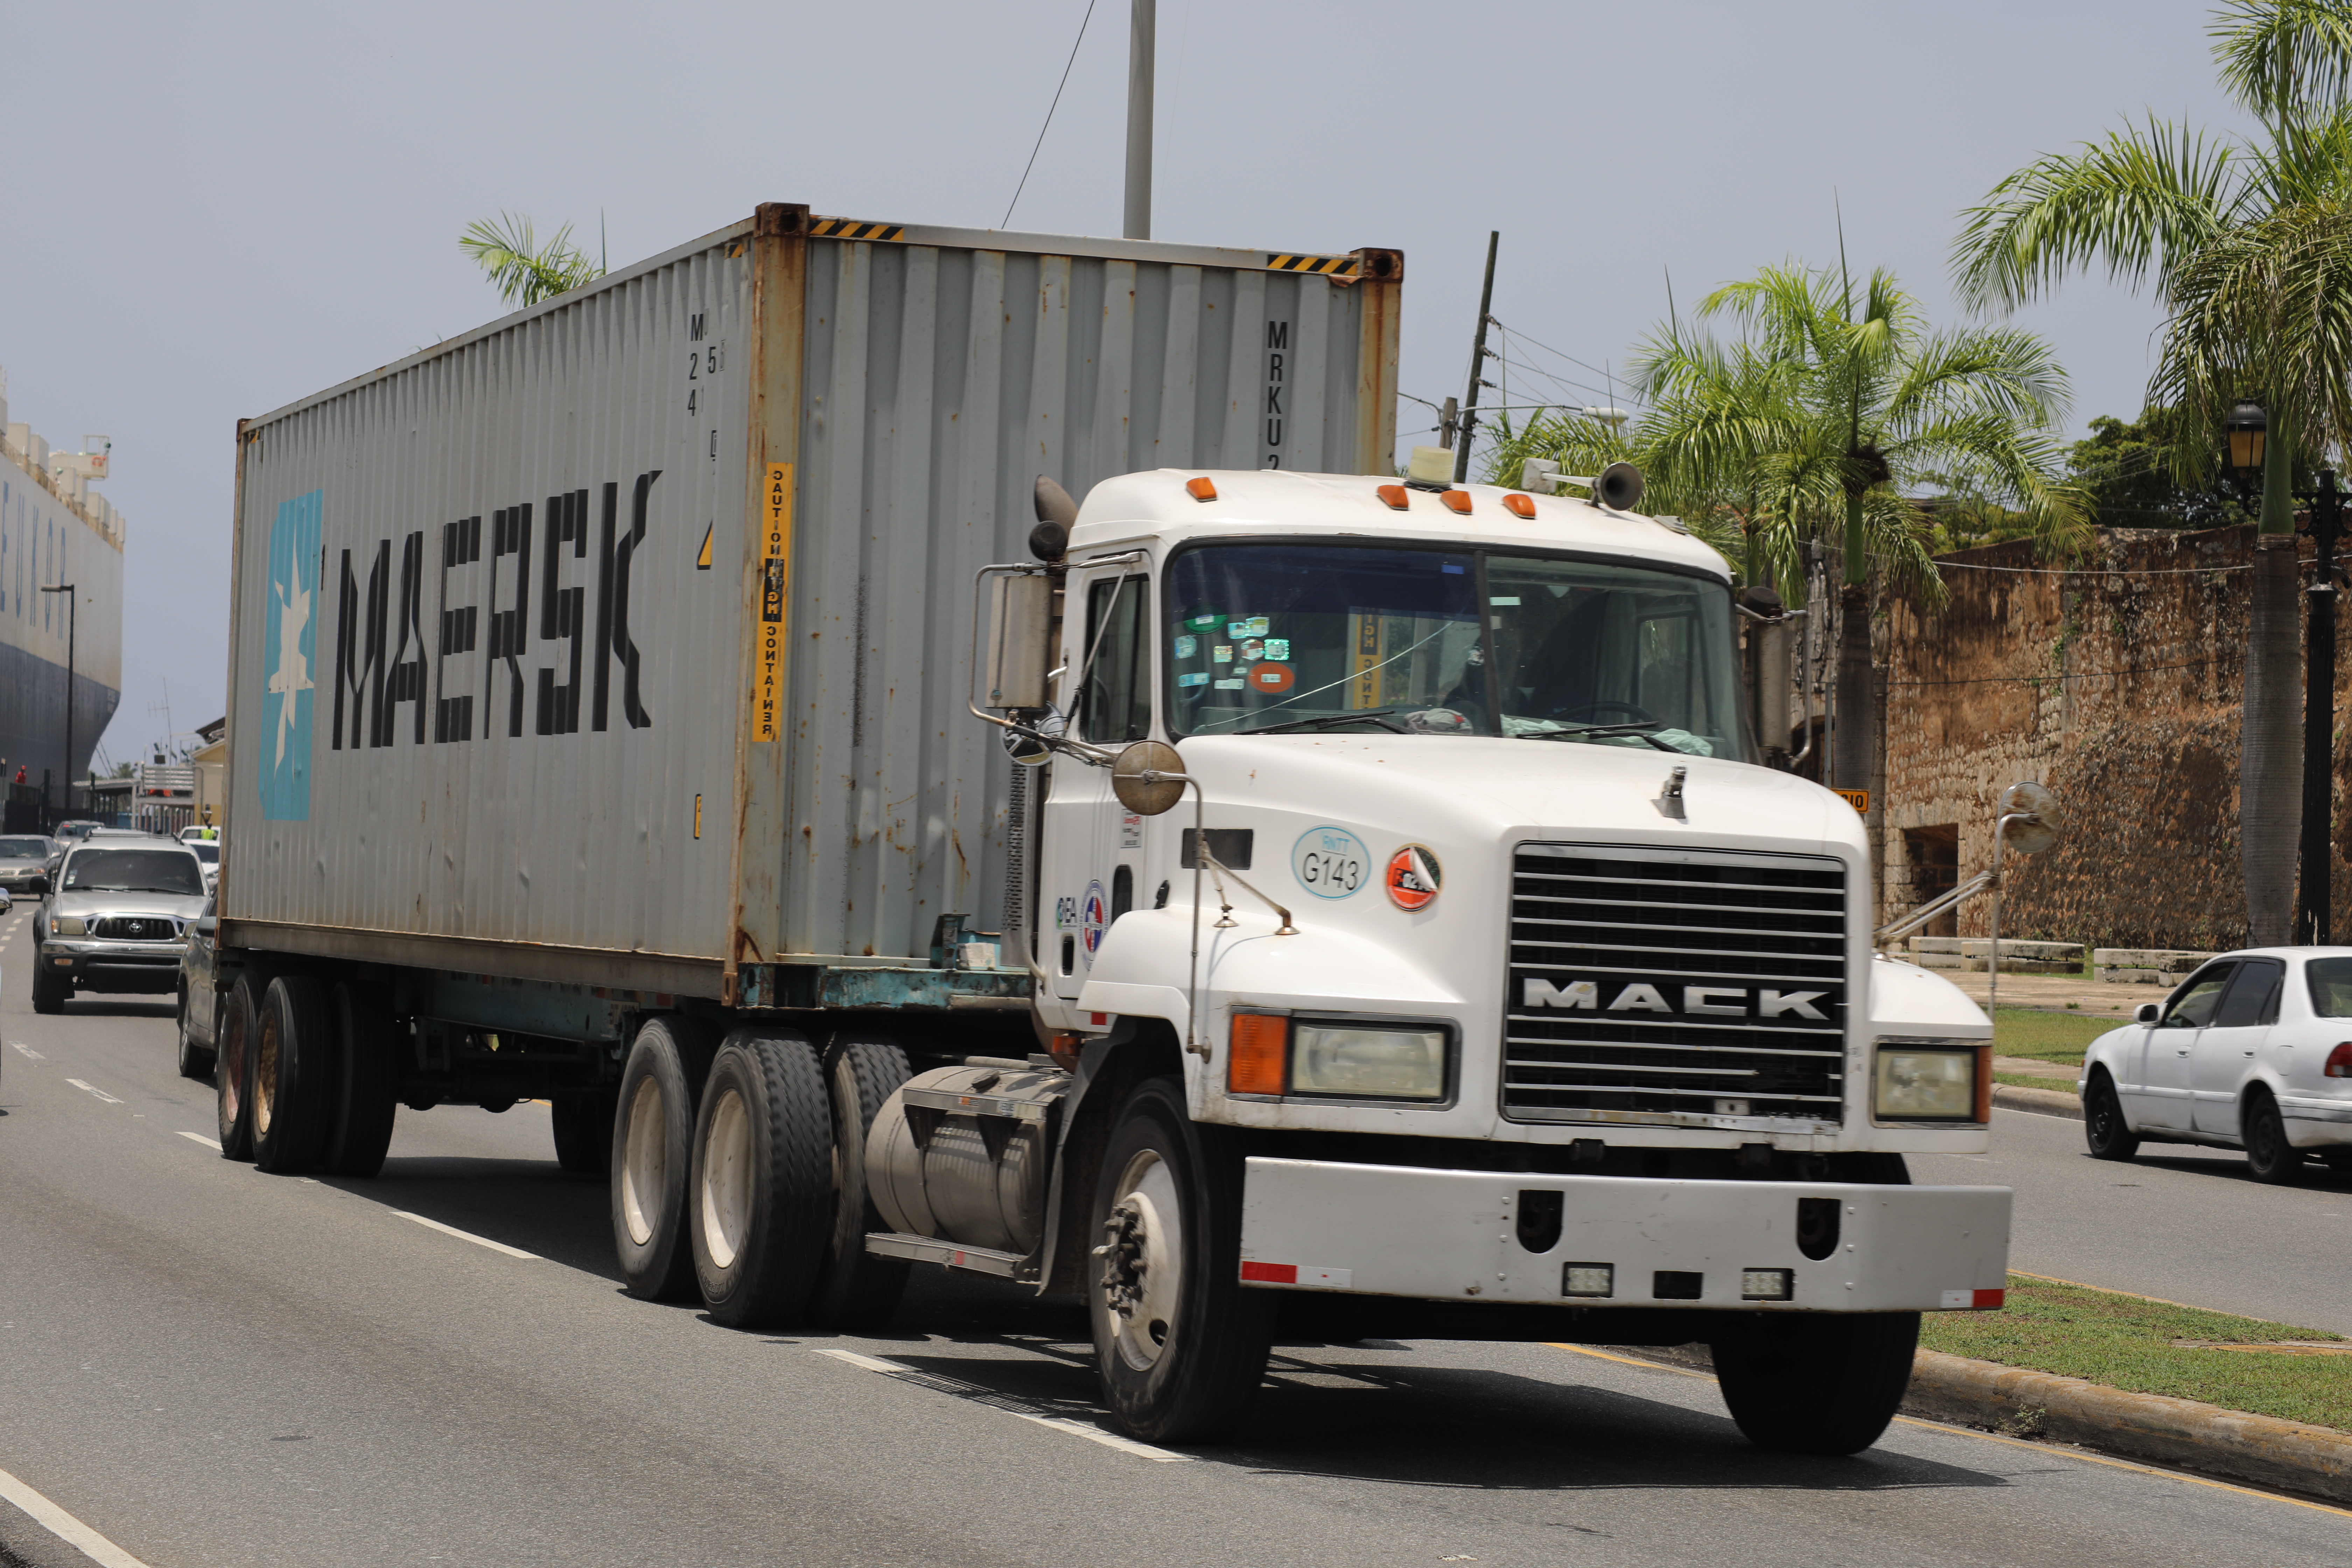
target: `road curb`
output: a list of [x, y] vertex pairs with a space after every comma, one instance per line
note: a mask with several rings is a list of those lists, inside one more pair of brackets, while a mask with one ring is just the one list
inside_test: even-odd
[[[2075, 1446], [2109, 1454], [2352, 1505], [2352, 1433], [2231, 1410], [2188, 1399], [2128, 1392], [2083, 1380], [1925, 1350], [1916, 1352], [1913, 1375], [1901, 1409], [1904, 1415]], [[1712, 1373], [1712, 1359], [1706, 1346], [1695, 1344], [1634, 1352], [1662, 1363]]]
[[1992, 1088], [1992, 1102], [1995, 1107], [2079, 1121], [2084, 1120], [2084, 1111], [2078, 1096], [2069, 1092], [2032, 1089], [1997, 1082]]

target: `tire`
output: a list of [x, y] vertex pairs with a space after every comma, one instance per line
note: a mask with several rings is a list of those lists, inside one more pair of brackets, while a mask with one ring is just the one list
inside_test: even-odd
[[835, 1036], [824, 1056], [823, 1069], [830, 1100], [832, 1133], [832, 1226], [822, 1267], [811, 1297], [806, 1318], [814, 1326], [841, 1329], [881, 1327], [894, 1315], [912, 1268], [907, 1260], [877, 1257], [865, 1251], [865, 1235], [887, 1228], [869, 1197], [866, 1179], [866, 1136], [877, 1110], [912, 1074], [904, 1052], [886, 1037]]
[[336, 1064], [332, 1097], [327, 1108], [326, 1135], [320, 1163], [327, 1174], [368, 1180], [380, 1173], [394, 1131], [398, 1108], [399, 1038], [393, 1026], [390, 997], [382, 987], [346, 981], [333, 985], [329, 1003]]
[[193, 1037], [190, 999], [184, 984], [178, 994], [178, 1035], [177, 1070], [184, 1079], [201, 1080], [209, 1079], [214, 1069], [215, 1053], [213, 1049], [197, 1045]]
[[2241, 1111], [2242, 1133], [2249, 1172], [2258, 1181], [2272, 1184], [2286, 1184], [2300, 1180], [2305, 1156], [2288, 1142], [2284, 1122], [2273, 1099], [2268, 1092], [2258, 1089], [2249, 1091]]
[[1909, 1384], [1921, 1316], [1911, 1312], [1855, 1314], [1755, 1313], [1712, 1342], [1715, 1368], [1725, 1402], [1741, 1432], [1760, 1447], [1810, 1455], [1850, 1455], [1873, 1445], [1890, 1423]]
[[2111, 1078], [2103, 1070], [2095, 1070], [2084, 1098], [2085, 1138], [2089, 1152], [2095, 1159], [2122, 1162], [2133, 1159], [2140, 1146], [2140, 1141], [2130, 1130]]
[[72, 994], [70, 982], [61, 984], [55, 980], [49, 972], [40, 967], [37, 950], [36, 965], [31, 983], [31, 1003], [36, 1014], [53, 1015], [63, 1013], [65, 1001]]
[[694, 1268], [707, 1310], [719, 1323], [747, 1330], [802, 1321], [825, 1259], [834, 1218], [832, 1114], [816, 1052], [803, 1037], [787, 1030], [741, 1028], [730, 1033], [715, 1058], [696, 1123], [689, 1209]]
[[1165, 1078], [1146, 1079], [1129, 1096], [1108, 1138], [1090, 1208], [1091, 1234], [1104, 1238], [1085, 1284], [1105, 1402], [1122, 1428], [1146, 1442], [1178, 1443], [1210, 1439], [1239, 1419], [1256, 1393], [1269, 1352], [1277, 1301], [1270, 1292], [1243, 1290], [1238, 1279], [1243, 1162], [1239, 1142], [1229, 1130], [1192, 1122], [1180, 1082]]
[[283, 1174], [303, 1174], [319, 1165], [327, 1140], [329, 1107], [334, 1102], [338, 1043], [326, 984], [308, 975], [288, 974], [273, 979], [265, 992], [251, 1040], [251, 1120], [255, 1164], [263, 1171]]
[[613, 1132], [609, 1206], [619, 1265], [627, 1292], [645, 1300], [673, 1300], [689, 1298], [695, 1289], [691, 1246], [687, 1237], [687, 1205], [697, 1110], [715, 1047], [707, 1026], [679, 1014], [650, 1019], [641, 1026], [624, 1068]]
[[609, 1174], [613, 1143], [613, 1127], [618, 1102], [616, 1091], [609, 1089], [553, 1099], [551, 1109], [554, 1146], [560, 1168], [567, 1173], [602, 1178]]
[[256, 981], [250, 974], [238, 977], [219, 1009], [216, 1023], [216, 1056], [214, 1079], [216, 1094], [217, 1139], [224, 1158], [241, 1161], [252, 1160], [251, 1108], [252, 1039], [257, 1009]]

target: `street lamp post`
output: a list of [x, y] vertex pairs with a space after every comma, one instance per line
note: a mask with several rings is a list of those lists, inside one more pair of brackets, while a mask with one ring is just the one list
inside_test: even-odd
[[68, 658], [66, 699], [66, 747], [63, 771], [65, 781], [66, 814], [71, 816], [71, 767], [74, 735], [73, 697], [75, 674], [75, 655], [78, 599], [75, 584], [69, 583], [40, 588], [42, 594], [65, 594], [68, 608]]

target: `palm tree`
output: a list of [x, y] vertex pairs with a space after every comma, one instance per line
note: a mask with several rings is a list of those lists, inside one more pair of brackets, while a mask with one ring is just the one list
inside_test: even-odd
[[2295, 458], [2342, 447], [2352, 426], [2352, 296], [2345, 257], [2352, 223], [2352, 5], [2342, 0], [2227, 0], [2209, 30], [2221, 82], [2260, 123], [2259, 136], [2215, 138], [2154, 118], [2068, 153], [2047, 155], [2004, 179], [1968, 217], [1953, 253], [1960, 294], [1977, 309], [2003, 311], [2048, 293], [2067, 272], [2097, 268], [2136, 289], [2152, 280], [2169, 314], [2150, 403], [2179, 403], [2191, 441], [2173, 458], [2185, 478], [2211, 472], [2215, 451], [2194, 435], [2216, 429], [2229, 403], [2251, 395], [2270, 412], [2259, 533], [2251, 584], [2240, 777], [2240, 834], [2250, 933], [2258, 944], [2289, 940], [2299, 826], [2301, 763], [2292, 476]]
[[536, 245], [530, 218], [501, 213], [497, 220], [480, 219], [468, 226], [457, 243], [485, 269], [503, 301], [526, 308], [603, 276], [605, 268], [570, 243], [571, 225], [564, 226], [543, 247]]
[[[1729, 343], [1675, 321], [1655, 331], [1635, 360], [1634, 387], [1650, 407], [1616, 451], [1640, 465], [1657, 500], [1645, 507], [1676, 510], [1738, 563], [1749, 584], [1795, 584], [1807, 542], [1825, 540], [1843, 552], [1834, 782], [1853, 788], [1868, 784], [1875, 752], [1868, 583], [1874, 562], [1892, 586], [1939, 605], [1943, 590], [1927, 546], [1931, 524], [1912, 495], [1932, 489], [2013, 506], [2029, 531], [2060, 549], [2080, 543], [2087, 529], [2081, 493], [2055, 479], [2063, 456], [2053, 431], [2067, 405], [2064, 375], [2040, 338], [2007, 328], [1935, 332], [1890, 272], [1874, 271], [1857, 297], [1843, 274], [1789, 263], [1720, 288], [1701, 303], [1698, 319], [1735, 319], [1744, 334]], [[1511, 476], [1517, 458], [1587, 456], [1536, 450], [1508, 455]], [[1529, 430], [1578, 435], [1573, 420]]]

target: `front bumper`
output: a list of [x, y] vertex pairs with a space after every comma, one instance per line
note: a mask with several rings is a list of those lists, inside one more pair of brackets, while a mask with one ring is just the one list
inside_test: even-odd
[[[1252, 1286], [1448, 1300], [1475, 1300], [1560, 1306], [1832, 1311], [1940, 1310], [2002, 1305], [2012, 1195], [2008, 1188], [1887, 1186], [1827, 1183], [1676, 1180], [1446, 1171], [1254, 1157], [1246, 1162], [1241, 1252], [1243, 1281]], [[1838, 1224], [1832, 1249], [1818, 1259], [1805, 1256], [1797, 1240], [1800, 1199], [1834, 1200]], [[1522, 1194], [1561, 1194], [1558, 1236], [1538, 1252], [1521, 1236]], [[1607, 1299], [1564, 1294], [1565, 1265], [1609, 1265], [1615, 1285]], [[1745, 1271], [1786, 1269], [1791, 1278], [1789, 1300], [1743, 1298]]]
[[37, 965], [47, 973], [71, 976], [81, 988], [93, 991], [158, 994], [174, 990], [185, 948], [184, 942], [50, 942], [43, 943], [37, 950]]

